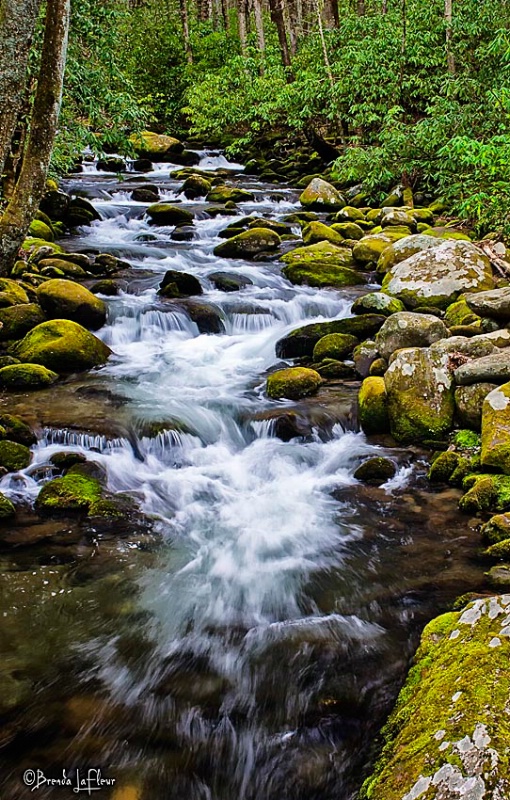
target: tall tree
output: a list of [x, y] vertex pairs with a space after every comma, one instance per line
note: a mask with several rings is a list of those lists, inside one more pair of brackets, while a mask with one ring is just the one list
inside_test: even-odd
[[61, 102], [70, 18], [70, 0], [47, 0], [44, 35], [37, 85], [30, 122], [30, 132], [24, 155], [20, 174], [6, 210], [0, 219], [0, 274], [10, 274], [13, 264], [43, 195], [52, 151], [56, 135]]
[[294, 79], [285, 24], [284, 15], [284, 0], [269, 0], [271, 18], [276, 27], [277, 31], [281, 57], [285, 72], [287, 82], [292, 82]]
[[189, 21], [187, 2], [187, 0], [179, 0], [180, 13], [186, 57], [189, 64], [193, 64], [193, 56], [190, 38]]
[[[262, 0], [254, 0], [253, 6], [254, 10], [255, 26], [257, 37], [257, 41], [258, 49], [261, 55], [264, 56], [265, 50], [265, 39], [263, 15], [263, 11]], [[263, 71], [263, 67], [261, 64], [261, 72]]]
[[30, 48], [41, 3], [41, 0], [1, 0], [0, 13], [0, 177], [3, 172], [16, 126], [17, 118], [22, 106], [26, 87], [27, 69]]

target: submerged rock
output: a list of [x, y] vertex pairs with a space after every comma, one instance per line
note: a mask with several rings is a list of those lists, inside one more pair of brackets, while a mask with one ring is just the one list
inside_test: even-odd
[[66, 319], [71, 320], [92, 330], [98, 330], [106, 323], [107, 307], [105, 303], [85, 287], [71, 281], [59, 279], [52, 279], [42, 284], [37, 291], [37, 297], [44, 311], [50, 319]]
[[297, 367], [277, 371], [268, 376], [266, 389], [268, 396], [274, 399], [280, 399], [284, 398], [294, 400], [302, 398], [315, 393], [322, 383], [322, 379], [318, 372], [312, 369]]
[[[506, 595], [475, 600], [462, 611], [445, 614], [432, 621], [425, 629], [411, 670], [384, 731], [384, 748], [371, 777], [364, 782], [359, 800], [410, 800], [425, 797], [437, 800], [504, 798], [510, 795], [510, 777], [506, 755], [508, 744], [508, 725], [504, 722], [510, 688], [510, 678], [507, 666], [508, 616], [510, 612], [510, 597]], [[505, 584], [510, 585], [510, 570]]]
[[[87, 330], [74, 321], [58, 319], [43, 323], [32, 330], [18, 343], [13, 348], [13, 354], [22, 361], [28, 363], [38, 364], [61, 373], [71, 373], [89, 369], [104, 364], [112, 352], [109, 347]], [[3, 368], [12, 370], [17, 366]]]

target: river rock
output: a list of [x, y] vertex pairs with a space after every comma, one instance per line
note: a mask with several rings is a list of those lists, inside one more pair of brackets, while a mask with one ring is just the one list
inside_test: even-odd
[[359, 422], [362, 429], [367, 435], [385, 433], [389, 432], [388, 401], [384, 378], [375, 376], [365, 378], [359, 391], [358, 398], [358, 410]]
[[184, 299], [178, 302], [178, 307], [184, 309], [190, 318], [197, 326], [200, 333], [211, 334], [221, 334], [225, 332], [225, 329], [220, 310], [212, 304], [193, 300]]
[[102, 219], [100, 214], [91, 202], [82, 197], [76, 197], [71, 200], [69, 204], [66, 216], [64, 220], [67, 227], [71, 228], [90, 225], [94, 221]]
[[29, 446], [34, 444], [37, 442], [37, 438], [33, 431], [21, 418], [10, 414], [0, 414], [0, 425], [4, 432], [4, 438]]
[[15, 507], [11, 501], [2, 493], [0, 493], [0, 520], [8, 520], [15, 516], [16, 511]]
[[382, 253], [393, 243], [409, 235], [408, 231], [403, 232], [399, 230], [395, 231], [394, 229], [388, 228], [383, 233], [371, 234], [367, 235], [357, 242], [353, 249], [353, 255], [357, 262], [365, 265], [377, 263]]
[[52, 228], [47, 224], [43, 221], [38, 219], [34, 219], [31, 223], [29, 229], [29, 235], [35, 238], [43, 240], [49, 242], [53, 242], [55, 237]]
[[223, 203], [231, 202], [236, 203], [253, 201], [255, 198], [254, 194], [250, 191], [235, 187], [231, 187], [221, 184], [223, 185], [214, 186], [208, 194], [206, 198], [207, 202], [214, 203]]
[[27, 446], [14, 442], [3, 439], [0, 443], [0, 466], [4, 467], [9, 472], [19, 471], [28, 467], [32, 459], [32, 454], [30, 450]]
[[510, 539], [510, 514], [499, 514], [494, 516], [487, 522], [483, 525], [480, 531], [483, 539], [491, 544], [496, 544]]
[[0, 278], [0, 308], [16, 305], [25, 304], [29, 303], [29, 299], [26, 292], [16, 281], [6, 278]]
[[411, 234], [415, 232], [417, 223], [414, 217], [408, 212], [402, 209], [393, 209], [383, 215], [380, 223], [382, 228], [398, 226], [404, 226], [409, 228]]
[[168, 270], [165, 274], [159, 288], [159, 294], [168, 297], [185, 297], [203, 294], [203, 290], [198, 279], [193, 275], [175, 270]]
[[377, 272], [384, 275], [390, 268], [405, 260], [416, 253], [429, 249], [438, 247], [442, 242], [437, 238], [425, 234], [413, 234], [393, 243], [383, 251], [379, 258], [377, 265]]
[[184, 224], [189, 224], [193, 222], [193, 213], [184, 208], [166, 203], [158, 203], [149, 206], [146, 212], [149, 218], [149, 224], [161, 226], [170, 226]]
[[187, 177], [181, 189], [181, 190], [188, 199], [195, 199], [201, 197], [205, 197], [211, 190], [211, 182], [207, 179], [199, 175], [194, 174]]
[[338, 211], [335, 217], [335, 223], [351, 222], [355, 222], [365, 219], [365, 214], [359, 209], [352, 206], [345, 206], [339, 211]]
[[239, 291], [249, 285], [254, 284], [250, 279], [244, 276], [226, 272], [216, 272], [208, 275], [208, 279], [213, 283], [216, 289], [226, 292], [234, 292]]
[[489, 382], [497, 384], [505, 383], [510, 380], [510, 349], [504, 349], [499, 352], [473, 360], [458, 367], [455, 371], [455, 380], [458, 385], [467, 385], [476, 383]]
[[266, 388], [267, 394], [271, 399], [286, 399], [297, 400], [315, 393], [322, 383], [322, 378], [315, 370], [306, 368], [296, 367], [277, 371], [268, 376]]
[[376, 343], [368, 339], [353, 349], [353, 359], [356, 372], [360, 377], [364, 378], [369, 377], [372, 364], [378, 360], [380, 356]]
[[343, 222], [339, 223], [334, 223], [330, 228], [341, 236], [344, 239], [352, 241], [358, 241], [365, 235], [365, 231], [359, 225], [354, 222]]
[[62, 191], [55, 189], [53, 189], [46, 192], [43, 197], [40, 204], [40, 210], [48, 215], [53, 220], [58, 221], [62, 221], [65, 219], [71, 199], [69, 195]]
[[18, 364], [5, 366], [0, 369], [0, 387], [5, 390], [9, 391], [36, 390], [44, 388], [53, 384], [58, 378], [58, 374], [41, 365], [28, 363], [20, 363]]
[[476, 292], [491, 288], [494, 284], [489, 260], [471, 242], [457, 241], [443, 241], [438, 247], [416, 253], [388, 270], [383, 282], [383, 290], [403, 301], [406, 306], [413, 308], [430, 304], [440, 308], [445, 308], [457, 299], [459, 295], [465, 292]]
[[51, 319], [67, 319], [78, 323], [92, 330], [97, 330], [105, 324], [106, 320], [107, 308], [104, 302], [82, 285], [66, 280], [54, 279], [43, 283], [37, 290], [37, 298], [47, 316]]
[[484, 335], [469, 337], [455, 336], [437, 341], [431, 345], [431, 349], [439, 353], [448, 353], [452, 354], [453, 360], [460, 355], [470, 358], [479, 358], [499, 352], [499, 350], [490, 339], [486, 339]]
[[355, 314], [374, 313], [389, 317], [393, 314], [400, 311], [405, 311], [405, 306], [397, 299], [389, 296], [382, 292], [371, 292], [356, 299], [351, 308], [351, 312]]
[[116, 173], [121, 173], [126, 172], [127, 168], [126, 162], [123, 158], [119, 157], [111, 157], [103, 159], [99, 159], [97, 163], [97, 170], [100, 171]]
[[327, 211], [332, 211], [342, 209], [346, 204], [345, 199], [335, 187], [320, 178], [314, 178], [309, 184], [300, 196], [300, 202], [303, 207], [310, 210]]
[[155, 188], [143, 187], [139, 187], [132, 190], [131, 195], [131, 199], [136, 202], [146, 203], [153, 204], [158, 203], [159, 199], [159, 192], [155, 186]]
[[486, 316], [506, 322], [510, 320], [510, 287], [501, 287], [501, 288], [478, 292], [479, 293], [466, 295], [465, 300], [472, 312], [479, 316], [485, 317]]
[[483, 401], [481, 429], [482, 435], [481, 466], [495, 467], [503, 473], [510, 474], [510, 383], [506, 383], [490, 392]]
[[339, 247], [329, 242], [323, 241], [306, 247], [298, 247], [280, 258], [286, 265], [283, 269], [284, 275], [293, 283], [320, 287], [325, 286], [340, 287], [366, 283], [366, 278], [354, 269], [356, 265], [349, 250], [343, 247]]
[[4, 341], [18, 339], [22, 338], [31, 329], [45, 321], [46, 317], [39, 305], [34, 303], [30, 303], [0, 309], [0, 341]]
[[[57, 319], [43, 323], [32, 330], [18, 343], [13, 348], [13, 354], [23, 362], [38, 364], [61, 373], [71, 373], [89, 369], [104, 364], [107, 360], [111, 353], [110, 348], [82, 326], [71, 320]], [[17, 365], [3, 369], [15, 369]]]
[[304, 244], [309, 245], [323, 241], [327, 241], [339, 245], [344, 241], [344, 237], [339, 233], [334, 230], [323, 223], [318, 221], [313, 221], [304, 226], [302, 233]]
[[281, 240], [278, 234], [267, 228], [253, 228], [237, 235], [218, 245], [214, 249], [214, 255], [225, 258], [239, 258], [250, 259], [264, 252], [275, 252], [281, 244]]
[[357, 480], [377, 486], [382, 485], [395, 476], [396, 472], [396, 467], [393, 461], [388, 458], [379, 456], [370, 458], [363, 462], [354, 472], [353, 477]]
[[[507, 667], [507, 618], [510, 611], [510, 596], [505, 595], [476, 599], [461, 611], [448, 613], [433, 620], [424, 630], [414, 663], [385, 729], [384, 749], [372, 776], [366, 780], [360, 794], [360, 800], [415, 800], [429, 798], [445, 800], [503, 798], [510, 795], [510, 778], [507, 760], [503, 757], [508, 745], [507, 725], [502, 722], [508, 702], [510, 679]], [[506, 584], [510, 584], [510, 571]]]
[[387, 319], [376, 336], [376, 342], [380, 355], [387, 359], [398, 349], [413, 347], [426, 347], [434, 342], [449, 336], [449, 331], [441, 320], [433, 316], [403, 311], [394, 314]]
[[164, 161], [166, 155], [182, 153], [184, 150], [184, 145], [176, 138], [148, 131], [132, 134], [130, 139], [135, 151], [140, 158], [148, 159], [153, 162]]
[[481, 431], [482, 409], [483, 403], [488, 394], [497, 388], [497, 384], [482, 382], [456, 388], [455, 393], [456, 416], [460, 425], [477, 431]]
[[473, 312], [467, 303], [466, 299], [463, 295], [461, 298], [448, 306], [445, 313], [444, 320], [445, 324], [449, 327], [471, 325], [481, 320], [481, 318]]
[[313, 351], [313, 360], [319, 362], [325, 359], [331, 359], [340, 360], [352, 354], [354, 348], [358, 343], [358, 339], [352, 335], [339, 333], [333, 333], [323, 336], [315, 345]]
[[449, 366], [448, 355], [421, 348], [409, 348], [398, 352], [385, 374], [384, 379], [388, 400], [388, 409], [391, 431], [396, 440], [403, 443], [420, 442], [441, 438], [452, 429], [454, 406], [454, 388]]
[[296, 329], [276, 342], [276, 354], [280, 359], [295, 358], [305, 356], [312, 356], [315, 345], [322, 337], [332, 333], [350, 334], [360, 340], [374, 335], [379, 329], [386, 319], [380, 315], [366, 314], [355, 317], [327, 322], [310, 324]]

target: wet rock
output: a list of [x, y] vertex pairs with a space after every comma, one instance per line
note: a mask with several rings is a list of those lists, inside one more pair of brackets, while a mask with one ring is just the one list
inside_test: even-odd
[[433, 462], [428, 473], [428, 478], [431, 483], [448, 483], [458, 466], [460, 457], [458, 453], [452, 450], [448, 450], [436, 457]]
[[397, 350], [408, 347], [426, 347], [434, 342], [449, 336], [449, 331], [442, 321], [433, 316], [403, 311], [395, 313], [386, 320], [376, 336], [376, 342], [380, 355], [387, 358]]
[[211, 182], [202, 176], [194, 174], [196, 175], [190, 175], [185, 181], [181, 190], [188, 199], [195, 199], [201, 197], [205, 197], [211, 190]]
[[136, 202], [148, 203], [153, 204], [158, 203], [159, 199], [159, 192], [153, 189], [145, 187], [140, 187], [132, 190], [131, 195], [131, 199]]
[[253, 193], [247, 190], [242, 189], [221, 184], [213, 187], [206, 197], [207, 202], [214, 203], [223, 203], [232, 202], [234, 203], [254, 201], [255, 197]]
[[341, 245], [345, 237], [323, 223], [318, 221], [314, 221], [305, 225], [302, 232], [302, 235], [305, 245], [311, 245], [323, 241], [327, 241], [333, 244]]
[[[55, 516], [80, 514], [93, 517], [116, 518], [123, 518], [134, 508], [134, 504], [124, 496], [109, 495], [104, 491], [100, 481], [96, 478], [76, 472], [69, 471], [65, 476], [51, 480], [43, 486], [35, 502], [36, 509], [41, 513]], [[71, 469], [75, 470], [85, 465], [77, 465]]]
[[473, 360], [460, 366], [456, 369], [454, 374], [456, 383], [462, 386], [484, 382], [500, 384], [510, 381], [510, 350], [506, 349], [496, 353]]
[[178, 304], [184, 309], [192, 321], [197, 324], [200, 333], [213, 334], [221, 334], [225, 332], [225, 329], [220, 310], [214, 307], [213, 305], [190, 300], [185, 300]]
[[0, 521], [11, 519], [15, 516], [16, 510], [13, 504], [4, 494], [0, 492]]
[[[452, 800], [459, 798], [506, 797], [510, 786], [507, 762], [499, 756], [506, 751], [507, 727], [501, 724], [501, 715], [506, 707], [510, 688], [506, 660], [507, 619], [510, 599], [507, 595], [475, 600], [460, 612], [452, 612], [436, 618], [425, 628], [413, 666], [386, 727], [384, 749], [371, 777], [365, 780], [359, 800], [396, 800], [431, 797]], [[502, 576], [502, 586], [510, 586], [510, 568], [503, 566], [490, 578], [496, 586], [498, 576]]]
[[0, 309], [0, 341], [3, 341], [21, 338], [33, 328], [47, 319], [39, 305], [31, 303]]
[[0, 308], [5, 308], [11, 306], [23, 304], [27, 304], [30, 302], [26, 291], [16, 281], [6, 278], [0, 278]]
[[487, 316], [505, 322], [510, 321], [510, 287], [501, 287], [503, 288], [494, 289], [487, 291], [481, 291], [471, 295], [471, 294], [466, 295], [465, 302], [474, 314], [483, 317]]
[[7, 413], [0, 413], [0, 426], [3, 430], [4, 434], [1, 438], [6, 438], [12, 441], [28, 446], [35, 444], [37, 442], [37, 438], [33, 431], [21, 418]]
[[324, 336], [333, 333], [349, 334], [361, 340], [375, 334], [386, 320], [384, 316], [372, 314], [366, 314], [350, 318], [321, 323], [314, 323], [296, 329], [278, 341], [276, 345], [276, 355], [280, 358], [296, 358], [304, 356], [312, 356], [315, 344]]
[[139, 158], [134, 160], [132, 164], [134, 171], [144, 173], [149, 172], [153, 170], [153, 166], [152, 162], [148, 159], [144, 158]]
[[388, 270], [383, 282], [383, 290], [403, 301], [405, 305], [412, 308], [422, 305], [433, 305], [444, 309], [457, 299], [459, 295], [465, 292], [477, 292], [493, 288], [494, 284], [489, 260], [471, 242], [457, 241], [443, 241], [439, 247], [416, 253]]
[[355, 471], [353, 476], [356, 480], [378, 486], [382, 485], [395, 476], [396, 472], [396, 467], [394, 462], [388, 458], [378, 456], [368, 459], [361, 464]]
[[159, 288], [159, 294], [168, 297], [186, 297], [203, 294], [203, 290], [199, 281], [196, 277], [190, 274], [174, 270], [168, 270], [165, 274]]
[[66, 319], [80, 324], [92, 330], [96, 330], [102, 327], [106, 321], [107, 308], [105, 303], [82, 285], [69, 281], [60, 279], [52, 279], [42, 284], [37, 291], [37, 296], [43, 310], [50, 319]]
[[340, 360], [352, 354], [354, 348], [358, 343], [357, 338], [348, 334], [336, 333], [331, 333], [321, 338], [315, 345], [313, 351], [313, 360], [319, 362], [325, 359], [331, 359]]
[[113, 274], [120, 271], [132, 269], [130, 263], [108, 253], [101, 253], [96, 256], [94, 262], [88, 269], [95, 275], [100, 275], [100, 276]]
[[65, 219], [70, 202], [70, 196], [64, 192], [59, 190], [50, 190], [45, 193], [40, 204], [40, 210], [49, 216], [53, 220], [61, 221]]
[[252, 258], [264, 252], [273, 252], [277, 250], [281, 243], [280, 237], [273, 231], [267, 228], [254, 228], [237, 235], [218, 245], [214, 249], [214, 255], [225, 258]]
[[347, 248], [337, 246], [329, 242], [323, 241], [313, 245], [297, 248], [281, 257], [286, 266], [282, 269], [284, 274], [292, 283], [321, 287], [326, 286], [337, 287], [355, 285], [366, 283], [366, 278], [354, 269], [355, 265], [350, 252]]
[[213, 283], [216, 289], [226, 292], [234, 292], [239, 291], [249, 285], [254, 284], [249, 278], [231, 273], [225, 272], [216, 272], [208, 275], [208, 279]]
[[70, 228], [89, 225], [94, 221], [102, 219], [100, 215], [91, 202], [81, 197], [76, 197], [70, 201], [64, 222]]
[[455, 391], [455, 396], [456, 416], [460, 424], [465, 427], [471, 428], [476, 431], [481, 431], [482, 411], [483, 403], [488, 394], [498, 387], [496, 384], [483, 382], [485, 383], [477, 383], [466, 386], [457, 387]]
[[510, 538], [510, 515], [506, 514], [499, 514], [494, 516], [481, 527], [481, 534], [484, 540], [492, 544], [496, 544], [502, 541], [509, 540]]
[[388, 433], [390, 426], [388, 412], [388, 401], [384, 379], [381, 377], [367, 377], [363, 382], [359, 391], [358, 400], [358, 410], [360, 426], [365, 433], [369, 435], [373, 434]]
[[155, 133], [150, 131], [143, 131], [143, 132], [132, 134], [130, 140], [137, 154], [140, 158], [147, 159], [152, 162], [164, 161], [166, 156], [183, 152], [184, 146], [179, 140], [173, 137]]
[[3, 439], [0, 443], [0, 466], [4, 467], [9, 472], [19, 471], [28, 467], [32, 459], [32, 455], [28, 447], [19, 443]]
[[353, 304], [351, 310], [355, 314], [375, 313], [385, 316], [390, 316], [395, 313], [405, 310], [405, 306], [398, 300], [382, 292], [371, 292], [356, 299]]
[[385, 374], [384, 381], [388, 398], [388, 409], [391, 431], [396, 440], [403, 443], [420, 442], [442, 438], [452, 428], [454, 409], [454, 388], [447, 355], [420, 348], [410, 348], [398, 352]]
[[504, 511], [510, 508], [510, 477], [503, 475], [484, 474], [478, 474], [468, 475], [463, 482], [463, 488], [467, 490], [459, 502], [460, 509], [469, 513], [475, 513], [483, 511]]
[[58, 374], [41, 365], [28, 363], [20, 363], [13, 365], [4, 367], [0, 369], [0, 387], [6, 391], [37, 390], [52, 385], [58, 378]]
[[342, 209], [346, 204], [345, 199], [335, 187], [320, 178], [314, 178], [302, 193], [299, 199], [301, 204], [306, 210], [331, 211]]
[[195, 233], [194, 227], [190, 226], [178, 225], [170, 235], [170, 238], [175, 241], [189, 241], [193, 240]]
[[121, 158], [110, 158], [106, 159], [102, 159], [98, 160], [97, 165], [97, 170], [101, 171], [117, 173], [121, 173], [126, 172], [127, 168], [126, 162]]
[[481, 428], [482, 434], [482, 441], [481, 462], [483, 466], [495, 467], [500, 471], [510, 475], [510, 382], [495, 389], [487, 395], [483, 403]]
[[[341, 235], [343, 239], [354, 241], [360, 240], [365, 234], [364, 229], [354, 222], [340, 222], [332, 224], [331, 230], [332, 230]], [[340, 215], [343, 212], [339, 212]]]
[[76, 465], [84, 463], [88, 460], [86, 458], [83, 454], [75, 452], [63, 451], [55, 453], [50, 457], [50, 461], [58, 470], [63, 472]]
[[362, 238], [353, 248], [353, 255], [357, 262], [363, 265], [376, 264], [384, 251], [395, 242], [408, 236], [408, 232], [395, 231], [391, 229], [386, 229], [384, 233], [370, 234]]
[[353, 354], [353, 358], [356, 371], [360, 377], [365, 378], [369, 376], [371, 366], [379, 357], [379, 352], [376, 343], [370, 340], [367, 340], [354, 348]]
[[[77, 372], [104, 364], [107, 360], [111, 353], [111, 349], [86, 329], [73, 321], [59, 319], [43, 323], [32, 330], [19, 342], [13, 348], [13, 354], [23, 362], [42, 365], [50, 370], [54, 369], [61, 373], [68, 373]], [[3, 368], [9, 370], [17, 369], [17, 366]]]
[[104, 279], [99, 281], [98, 281], [92, 285], [90, 291], [94, 294], [101, 294], [108, 297], [115, 296], [119, 295], [120, 291], [120, 285], [113, 280], [109, 279]]
[[276, 233], [281, 236], [291, 234], [291, 230], [289, 226], [281, 222], [274, 220], [267, 219], [259, 217], [256, 217], [249, 222], [248, 227], [251, 228], [259, 227], [264, 228], [268, 228]]
[[294, 400], [302, 398], [315, 393], [321, 384], [322, 380], [321, 376], [314, 370], [306, 368], [295, 367], [277, 371], [268, 376], [266, 390], [269, 397], [273, 399], [280, 399], [284, 398]]
[[182, 224], [189, 224], [193, 222], [193, 213], [184, 208], [166, 203], [158, 203], [149, 206], [146, 212], [149, 218], [149, 224], [161, 226], [170, 226]]

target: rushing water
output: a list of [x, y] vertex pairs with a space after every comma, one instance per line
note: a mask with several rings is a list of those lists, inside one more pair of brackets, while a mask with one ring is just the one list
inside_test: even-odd
[[[110, 491], [132, 493], [155, 522], [157, 536], [119, 527], [119, 538], [71, 524], [26, 522], [32, 549], [2, 550], [7, 592], [4, 606], [8, 659], [16, 659], [27, 699], [24, 713], [7, 721], [4, 800], [33, 796], [19, 779], [24, 769], [42, 767], [50, 774], [94, 765], [127, 788], [124, 800], [348, 800], [359, 785], [370, 758], [370, 744], [398, 690], [422, 624], [457, 594], [481, 582], [468, 527], [454, 510], [454, 498], [434, 498], [422, 484], [424, 466], [420, 454], [386, 451], [398, 464], [397, 476], [381, 489], [361, 487], [351, 475], [364, 456], [382, 452], [357, 432], [350, 408], [357, 386], [334, 385], [297, 407], [308, 426], [307, 435], [285, 442], [274, 436], [274, 413], [294, 404], [269, 402], [264, 394], [265, 374], [275, 363], [275, 342], [305, 321], [347, 316], [355, 293], [291, 286], [282, 276], [277, 262], [221, 261], [212, 254], [219, 231], [237, 217], [208, 218], [205, 201], [185, 201], [165, 164], [139, 179], [159, 184], [162, 198], [181, 201], [195, 213], [195, 238], [184, 245], [171, 240], [171, 228], [148, 227], [143, 204], [132, 202], [124, 184], [90, 166], [69, 184], [69, 190], [91, 197], [103, 218], [66, 243], [71, 249], [113, 253], [128, 260], [141, 276], [116, 298], [109, 298], [109, 321], [99, 334], [115, 351], [110, 363], [83, 385], [95, 403], [112, 391], [119, 404], [107, 406], [100, 430], [88, 425], [69, 395], [39, 393], [30, 412], [44, 425], [31, 467], [19, 476], [3, 478], [0, 489], [18, 500], [36, 497], [52, 454], [64, 450], [83, 452], [106, 471]], [[158, 301], [157, 285], [168, 268], [198, 276], [223, 332], [202, 335], [182, 305]], [[218, 154], [203, 152], [201, 169], [231, 168], [235, 180], [256, 192], [256, 201], [241, 204], [238, 217], [252, 213], [278, 219], [297, 208], [297, 192], [260, 185]], [[207, 275], [220, 270], [249, 278], [252, 283], [234, 294], [215, 290]], [[59, 790], [42, 787], [35, 796], [57, 798]]]

